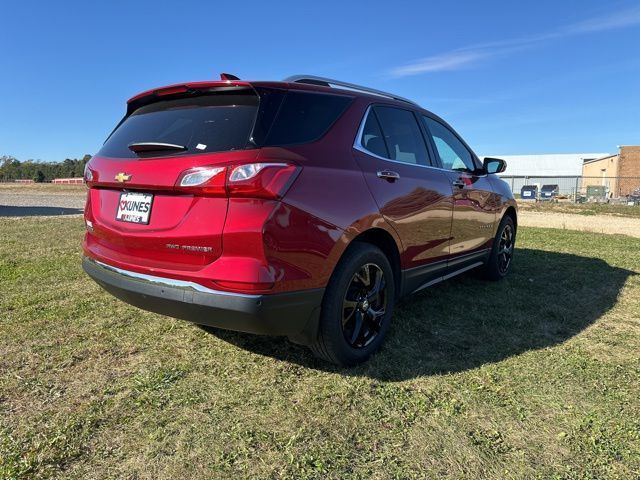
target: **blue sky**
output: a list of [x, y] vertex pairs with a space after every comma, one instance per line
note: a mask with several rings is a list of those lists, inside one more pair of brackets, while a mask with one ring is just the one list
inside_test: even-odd
[[448, 120], [479, 154], [614, 152], [619, 144], [640, 144], [640, 1], [604, 1], [592, 0], [517, 2], [509, 1], [325, 2], [220, 2], [216, 1], [144, 2], [35, 2], [3, 2], [0, 44], [0, 153], [26, 159], [59, 160], [95, 152], [124, 112], [126, 99], [144, 89], [182, 81], [215, 79], [222, 70], [247, 79], [280, 79], [295, 73], [317, 74], [390, 91], [413, 99]]

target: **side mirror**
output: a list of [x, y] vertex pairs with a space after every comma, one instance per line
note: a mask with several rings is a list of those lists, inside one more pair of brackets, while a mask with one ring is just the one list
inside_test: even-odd
[[507, 164], [505, 160], [495, 158], [491, 158], [487, 157], [488, 158], [484, 158], [483, 164], [484, 170], [489, 174], [503, 173], [506, 170]]

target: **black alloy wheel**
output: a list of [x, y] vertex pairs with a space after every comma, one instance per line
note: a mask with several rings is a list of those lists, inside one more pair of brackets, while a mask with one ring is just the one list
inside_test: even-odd
[[320, 315], [317, 336], [310, 346], [316, 356], [335, 364], [343, 366], [352, 366], [364, 361], [379, 348], [390, 326], [396, 296], [394, 272], [388, 257], [377, 246], [363, 242], [355, 242], [349, 247], [334, 270], [324, 294]]
[[353, 276], [344, 297], [342, 316], [342, 330], [346, 340], [352, 348], [363, 348], [370, 344], [379, 333], [383, 317], [386, 312], [388, 298], [386, 281], [383, 270], [376, 263], [366, 263]]
[[505, 277], [508, 273], [513, 261], [514, 252], [516, 237], [516, 228], [513, 220], [511, 216], [505, 214], [499, 225], [493, 244], [491, 252], [484, 268], [484, 274], [487, 279], [492, 280], [499, 280]]
[[510, 266], [514, 248], [514, 233], [512, 224], [507, 223], [504, 227], [501, 234], [498, 247], [498, 268], [502, 276], [506, 274]]

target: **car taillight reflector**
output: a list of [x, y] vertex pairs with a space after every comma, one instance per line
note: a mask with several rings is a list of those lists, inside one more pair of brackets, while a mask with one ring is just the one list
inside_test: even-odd
[[267, 291], [273, 287], [273, 282], [266, 283], [262, 282], [251, 282], [253, 283], [230, 281], [225, 281], [217, 280], [213, 282], [216, 286], [220, 287], [225, 290], [230, 291], [240, 292], [247, 293], [254, 293]]

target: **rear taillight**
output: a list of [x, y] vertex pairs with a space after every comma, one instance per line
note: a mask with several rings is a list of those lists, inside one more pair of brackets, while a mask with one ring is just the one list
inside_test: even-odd
[[89, 162], [85, 164], [84, 171], [84, 178], [85, 184], [88, 188], [92, 185], [93, 179], [93, 171], [90, 169]]
[[200, 167], [188, 170], [182, 173], [176, 185], [176, 189], [202, 195], [277, 199], [281, 198], [298, 175], [301, 168], [291, 164], [275, 162], [265, 163], [267, 162], [225, 166], [227, 167]]
[[227, 183], [227, 189], [230, 196], [261, 198], [280, 198], [285, 192], [288, 187], [297, 175], [299, 168], [293, 165], [285, 163], [253, 163], [231, 167]]
[[214, 196], [226, 196], [225, 186], [226, 176], [226, 167], [199, 167], [184, 171], [178, 181], [177, 187], [184, 190], [191, 191]]

